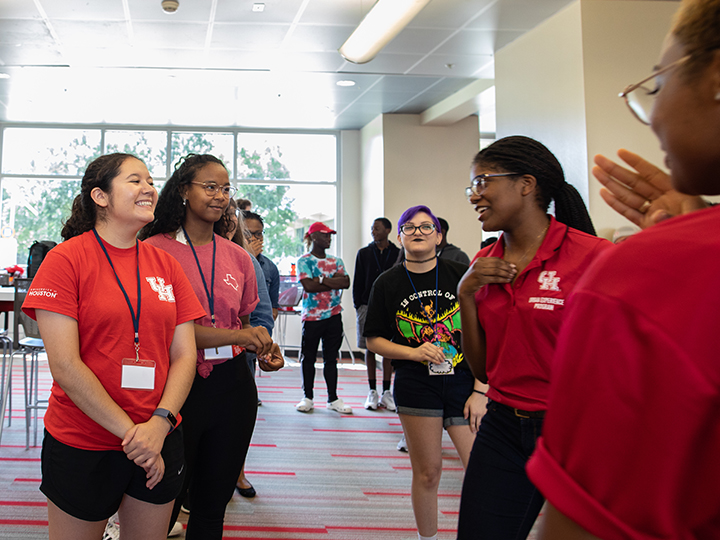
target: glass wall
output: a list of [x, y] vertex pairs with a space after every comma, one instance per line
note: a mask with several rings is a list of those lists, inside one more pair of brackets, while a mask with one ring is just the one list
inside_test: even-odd
[[63, 222], [69, 215], [73, 198], [79, 193], [80, 181], [88, 163], [103, 153], [122, 152], [136, 155], [145, 161], [159, 191], [180, 159], [189, 153], [213, 153], [226, 164], [232, 182], [239, 189], [236, 197], [252, 200], [253, 208], [265, 221], [265, 254], [277, 263], [282, 273], [289, 273], [291, 264], [303, 253], [302, 238], [311, 222], [322, 221], [334, 229], [337, 222], [338, 164], [336, 132], [304, 133], [247, 132], [239, 130], [196, 130], [159, 128], [155, 126], [113, 127], [0, 126], [2, 130], [0, 154], [0, 267], [26, 263], [29, 246], [36, 240], [52, 240], [59, 242]]

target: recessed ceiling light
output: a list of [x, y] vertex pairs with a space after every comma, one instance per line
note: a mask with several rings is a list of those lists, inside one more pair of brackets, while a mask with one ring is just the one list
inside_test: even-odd
[[351, 87], [355, 85], [355, 81], [351, 80], [340, 80], [336, 82], [336, 85], [343, 87]]
[[265, 4], [263, 3], [254, 3], [252, 7], [252, 11], [255, 12], [263, 12], [265, 8]]

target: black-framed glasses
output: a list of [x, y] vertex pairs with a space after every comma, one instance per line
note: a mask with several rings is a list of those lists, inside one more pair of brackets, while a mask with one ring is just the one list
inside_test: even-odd
[[618, 95], [623, 99], [633, 115], [637, 119], [645, 125], [650, 125], [650, 117], [654, 103], [654, 99], [660, 88], [656, 82], [653, 89], [646, 84], [660, 75], [686, 62], [693, 55], [689, 54], [662, 68], [637, 83], [628, 86]]
[[522, 173], [509, 172], [501, 173], [481, 174], [474, 177], [471, 183], [471, 186], [465, 189], [466, 198], [470, 199], [473, 195], [478, 196], [486, 189], [488, 184], [493, 178], [520, 175]]
[[423, 223], [417, 226], [410, 223], [405, 223], [399, 228], [404, 235], [409, 236], [415, 234], [416, 230], [420, 230], [422, 235], [429, 235], [436, 230], [435, 224], [431, 223]]
[[253, 237], [259, 240], [261, 240], [265, 237], [263, 231], [259, 231], [254, 233], [246, 229], [245, 229], [244, 233], [247, 239], [249, 240], [253, 238]]
[[214, 197], [219, 190], [225, 198], [229, 198], [233, 197], [236, 192], [236, 188], [232, 186], [219, 186], [215, 183], [199, 182], [194, 182], [193, 180], [192, 184], [198, 185], [203, 187], [208, 196]]

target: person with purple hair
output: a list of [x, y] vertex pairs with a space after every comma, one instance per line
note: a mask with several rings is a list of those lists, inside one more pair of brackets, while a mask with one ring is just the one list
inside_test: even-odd
[[412, 504], [420, 540], [437, 538], [438, 522], [437, 492], [442, 470], [442, 444], [443, 427], [448, 433], [465, 467], [482, 412], [483, 398], [474, 390], [481, 385], [474, 377], [461, 349], [460, 309], [456, 294], [458, 283], [469, 267], [458, 262], [437, 258], [436, 249], [442, 238], [440, 224], [429, 208], [421, 205], [411, 207], [403, 213], [398, 222], [398, 240], [404, 248], [404, 262], [379, 275], [371, 290], [364, 332], [368, 349], [386, 358], [391, 358], [396, 371], [394, 397], [407, 442], [412, 468]]

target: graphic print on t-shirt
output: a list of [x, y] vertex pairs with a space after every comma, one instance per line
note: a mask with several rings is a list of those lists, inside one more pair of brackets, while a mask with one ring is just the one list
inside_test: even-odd
[[[408, 342], [427, 343], [435, 342], [440, 343], [446, 358], [452, 357], [453, 368], [463, 360], [463, 355], [460, 351], [461, 333], [461, 325], [459, 305], [454, 294], [438, 292], [439, 299], [451, 301], [449, 308], [440, 307], [440, 313], [435, 313], [435, 290], [427, 290], [414, 293], [402, 301], [400, 310], [396, 311], [396, 323], [398, 331]], [[422, 312], [418, 309], [422, 304]]]

